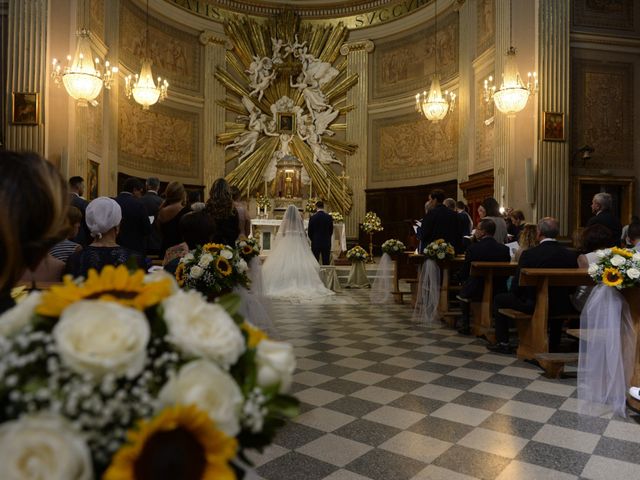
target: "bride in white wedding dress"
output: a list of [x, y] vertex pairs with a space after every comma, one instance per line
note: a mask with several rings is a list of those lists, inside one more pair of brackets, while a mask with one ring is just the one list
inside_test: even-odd
[[266, 259], [262, 269], [264, 294], [272, 298], [295, 299], [312, 299], [335, 294], [325, 287], [320, 277], [320, 266], [311, 251], [308, 238], [305, 232], [302, 218], [294, 205], [290, 205], [285, 214], [276, 238], [274, 248]]

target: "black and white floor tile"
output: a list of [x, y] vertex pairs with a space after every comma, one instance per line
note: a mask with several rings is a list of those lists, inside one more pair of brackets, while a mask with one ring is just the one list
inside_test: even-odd
[[640, 426], [637, 417], [586, 416], [579, 414], [575, 379], [550, 380], [543, 377], [539, 368], [512, 357], [487, 353], [484, 341], [460, 335], [448, 328], [427, 328], [411, 322], [411, 308], [406, 305], [371, 305], [368, 290], [345, 290], [330, 301], [315, 303], [274, 302], [272, 309], [280, 337], [295, 345], [298, 363], [293, 390], [302, 403], [300, 415], [283, 428], [263, 455], [254, 455], [255, 477], [267, 480], [449, 480], [492, 479], [507, 480], [640, 479]]

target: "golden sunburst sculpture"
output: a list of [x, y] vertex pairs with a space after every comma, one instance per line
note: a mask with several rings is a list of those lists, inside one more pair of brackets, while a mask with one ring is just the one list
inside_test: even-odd
[[250, 18], [235, 18], [225, 24], [226, 33], [233, 47], [227, 54], [227, 69], [217, 68], [215, 76], [227, 89], [228, 98], [219, 104], [238, 115], [235, 121], [225, 123], [225, 132], [218, 135], [217, 140], [229, 154], [225, 161], [235, 161], [237, 165], [226, 177], [230, 184], [238, 187], [240, 191], [252, 193], [274, 178], [276, 162], [288, 156], [298, 157], [304, 169], [303, 179], [312, 182], [315, 194], [343, 212], [349, 212], [352, 204], [352, 190], [343, 184], [332, 165], [340, 165], [339, 170], [344, 172], [344, 165], [337, 155], [351, 155], [356, 151], [357, 145], [335, 138], [335, 132], [346, 130], [346, 124], [335, 121], [354, 107], [346, 104], [346, 94], [358, 81], [358, 74], [347, 75], [346, 57], [340, 58], [340, 48], [349, 33], [344, 25], [303, 25], [294, 13], [288, 10], [263, 21]]

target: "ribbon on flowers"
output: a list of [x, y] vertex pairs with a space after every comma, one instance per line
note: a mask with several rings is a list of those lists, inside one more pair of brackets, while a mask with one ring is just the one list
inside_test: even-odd
[[414, 321], [422, 322], [426, 325], [440, 325], [438, 321], [439, 317], [438, 308], [440, 292], [440, 270], [436, 262], [431, 259], [427, 259], [424, 263], [420, 271], [418, 286], [417, 299], [413, 314]]

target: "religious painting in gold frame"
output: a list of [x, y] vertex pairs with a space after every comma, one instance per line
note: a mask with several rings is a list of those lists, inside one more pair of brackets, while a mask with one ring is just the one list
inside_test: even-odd
[[12, 124], [21, 125], [39, 125], [39, 93], [13, 92], [12, 115]]
[[292, 113], [282, 112], [278, 112], [276, 121], [279, 133], [288, 133], [293, 134], [296, 130], [296, 116]]
[[86, 190], [87, 200], [91, 201], [99, 196], [99, 170], [100, 164], [92, 160], [88, 160], [87, 173], [87, 179]]
[[548, 112], [543, 112], [543, 123], [542, 127], [543, 135], [543, 141], [565, 141], [564, 113]]

